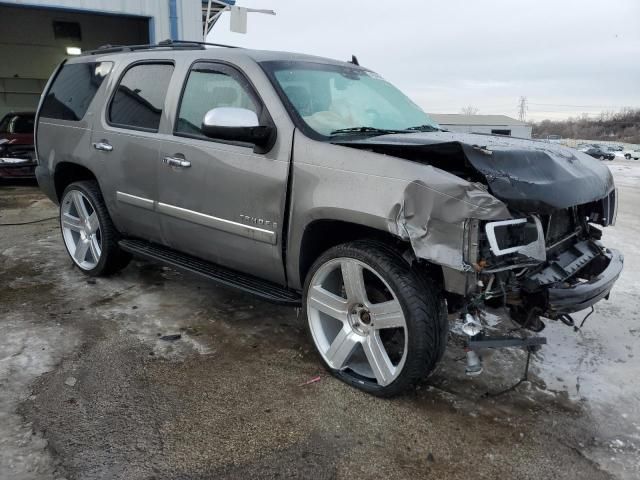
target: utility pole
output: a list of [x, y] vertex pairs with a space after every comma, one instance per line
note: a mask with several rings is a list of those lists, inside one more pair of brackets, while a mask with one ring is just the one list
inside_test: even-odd
[[523, 96], [522, 95], [519, 99], [517, 108], [518, 110], [518, 119], [523, 122], [526, 122], [526, 114], [528, 109], [527, 102], [527, 97]]

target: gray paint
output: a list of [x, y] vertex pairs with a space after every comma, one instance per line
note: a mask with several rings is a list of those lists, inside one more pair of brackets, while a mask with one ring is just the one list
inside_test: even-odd
[[[305, 229], [317, 220], [335, 220], [365, 226], [391, 234], [408, 243], [415, 256], [445, 268], [445, 287], [465, 294], [475, 276], [468, 274], [475, 250], [469, 231], [480, 220], [499, 220], [513, 217], [506, 204], [489, 192], [486, 185], [467, 180], [421, 160], [426, 156], [406, 160], [383, 150], [390, 145], [408, 150], [425, 144], [451, 146], [456, 134], [384, 136], [367, 141], [341, 145], [310, 139], [296, 129], [279, 97], [257, 62], [271, 60], [299, 60], [343, 64], [329, 60], [295, 54], [218, 48], [203, 50], [160, 50], [92, 56], [90, 60], [111, 60], [116, 64], [108, 79], [103, 83], [83, 122], [64, 122], [41, 119], [37, 139], [42, 166], [37, 171], [45, 192], [51, 192], [51, 174], [62, 160], [89, 167], [99, 180], [106, 203], [116, 227], [126, 235], [145, 238], [182, 251], [245, 272], [298, 289], [302, 287], [299, 261]], [[251, 79], [277, 129], [275, 144], [267, 153], [258, 153], [248, 146], [174, 136], [173, 128], [182, 86], [191, 64], [202, 59], [233, 64]], [[172, 61], [175, 65], [158, 133], [141, 132], [110, 126], [105, 120], [107, 99], [127, 65], [140, 60]], [[501, 158], [508, 158], [510, 148], [524, 157], [537, 146], [523, 141], [516, 148], [492, 137], [468, 136], [457, 144], [471, 161], [474, 155], [486, 155], [486, 149], [472, 143], [490, 140]], [[176, 168], [161, 162], [166, 156], [184, 158], [192, 164], [188, 169]], [[252, 217], [272, 226], [274, 230], [253, 226], [241, 227]], [[107, 141], [115, 148], [110, 152], [94, 150], [91, 143]], [[285, 219], [287, 192], [290, 198], [288, 215]], [[519, 190], [513, 176], [511, 193]], [[375, 145], [383, 149], [378, 154], [372, 151]], [[286, 239], [286, 262], [282, 245]], [[86, 56], [71, 61], [87, 61]]]

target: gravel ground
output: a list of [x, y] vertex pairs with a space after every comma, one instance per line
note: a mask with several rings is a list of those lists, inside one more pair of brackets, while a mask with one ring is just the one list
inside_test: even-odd
[[[0, 344], [0, 479], [410, 478], [633, 479], [640, 478], [640, 386], [636, 381], [640, 367], [640, 299], [635, 289], [640, 278], [640, 213], [640, 162], [617, 160], [609, 164], [619, 182], [621, 202], [617, 226], [606, 233], [605, 242], [626, 252], [626, 268], [609, 302], [602, 302], [579, 334], [552, 322], [544, 332], [550, 343], [533, 357], [531, 381], [499, 397], [484, 394], [500, 391], [518, 381], [526, 358], [521, 351], [506, 350], [485, 355], [485, 374], [474, 379], [465, 378], [459, 337], [452, 335], [442, 367], [416, 392], [389, 401], [373, 398], [346, 386], [322, 372], [293, 309], [272, 306], [248, 296], [157, 265], [135, 262], [113, 278], [89, 280], [72, 267], [60, 239], [56, 220], [16, 227], [0, 227], [0, 327], [5, 336]], [[57, 210], [32, 184], [0, 185], [0, 223], [22, 222], [55, 216]], [[167, 335], [181, 335], [177, 340], [162, 339]], [[321, 381], [303, 385], [318, 375]]]

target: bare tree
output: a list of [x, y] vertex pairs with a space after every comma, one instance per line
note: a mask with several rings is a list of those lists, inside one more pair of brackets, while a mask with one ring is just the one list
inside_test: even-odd
[[477, 115], [479, 111], [479, 109], [473, 106], [469, 105], [470, 106], [463, 107], [460, 112], [461, 114], [466, 115]]
[[528, 109], [527, 102], [527, 97], [523, 96], [521, 96], [518, 101], [518, 107], [517, 105], [518, 113], [518, 119], [523, 122], [526, 122], [526, 113]]
[[640, 108], [624, 107], [617, 113], [606, 111], [598, 115], [590, 116], [585, 113], [561, 121], [557, 120], [545, 120], [533, 123], [533, 133], [535, 138], [545, 138], [549, 135], [559, 135], [564, 138], [570, 138], [584, 140], [596, 140], [618, 141], [622, 143], [640, 144]]

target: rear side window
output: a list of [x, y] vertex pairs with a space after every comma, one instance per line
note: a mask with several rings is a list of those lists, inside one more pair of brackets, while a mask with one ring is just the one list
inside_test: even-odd
[[170, 64], [138, 64], [128, 69], [122, 78], [115, 92], [109, 108], [109, 122], [113, 125], [121, 127], [154, 132], [158, 130], [165, 99], [174, 66]]
[[65, 64], [57, 75], [43, 102], [40, 114], [43, 117], [65, 120], [78, 121], [82, 119], [101, 84], [113, 66], [112, 62], [92, 62], [88, 63]]

